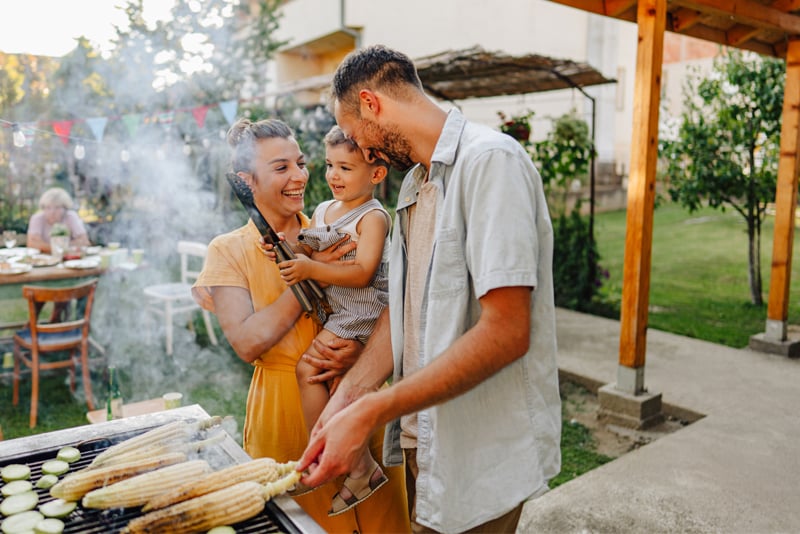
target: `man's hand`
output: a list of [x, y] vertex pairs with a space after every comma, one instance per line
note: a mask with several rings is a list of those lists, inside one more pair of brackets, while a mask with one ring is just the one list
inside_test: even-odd
[[302, 483], [312, 487], [316, 487], [353, 470], [360, 460], [363, 449], [373, 431], [373, 425], [359, 401], [347, 406], [345, 396], [340, 392], [332, 397], [312, 430], [310, 441], [296, 468], [300, 473], [308, 469], [309, 474], [300, 479]]
[[335, 338], [325, 343], [315, 338], [312, 345], [320, 357], [306, 353], [301, 357], [304, 361], [321, 370], [321, 372], [308, 379], [308, 383], [322, 383], [343, 376], [356, 362], [364, 347], [359, 341], [339, 338]]

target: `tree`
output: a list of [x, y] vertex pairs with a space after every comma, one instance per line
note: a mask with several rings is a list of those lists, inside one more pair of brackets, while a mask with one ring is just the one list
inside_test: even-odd
[[768, 203], [774, 199], [776, 182], [785, 67], [783, 61], [738, 51], [730, 51], [715, 58], [710, 76], [703, 78], [697, 73], [687, 78], [684, 88], [685, 108], [676, 125], [664, 124], [660, 145], [670, 197], [693, 212], [704, 205], [723, 210], [729, 206], [742, 216], [746, 223], [748, 238], [748, 274], [752, 304], [763, 306], [760, 247], [762, 226]]

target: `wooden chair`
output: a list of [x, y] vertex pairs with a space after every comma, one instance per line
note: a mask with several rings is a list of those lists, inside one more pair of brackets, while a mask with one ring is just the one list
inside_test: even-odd
[[[67, 368], [70, 372], [70, 390], [75, 391], [75, 369], [79, 357], [87, 406], [91, 411], [95, 408], [92, 394], [89, 367], [89, 343], [90, 321], [95, 292], [98, 280], [94, 279], [79, 285], [61, 288], [32, 286], [23, 286], [23, 297], [28, 300], [29, 320], [26, 328], [15, 332], [13, 339], [14, 345], [13, 404], [17, 406], [19, 399], [19, 384], [22, 364], [30, 369], [32, 380], [30, 418], [30, 428], [34, 428], [37, 421], [40, 371]], [[59, 322], [39, 323], [39, 314], [47, 303], [64, 306], [66, 312]], [[42, 358], [47, 354], [68, 351], [68, 358], [63, 359]]]
[[[207, 244], [189, 241], [178, 241], [177, 250], [180, 256], [181, 273], [179, 282], [165, 283], [148, 286], [143, 290], [148, 299], [148, 311], [164, 320], [166, 335], [166, 353], [171, 356], [173, 352], [173, 320], [176, 315], [201, 309], [199, 305], [195, 302], [191, 294], [192, 283], [196, 280], [200, 273], [199, 268], [194, 267], [190, 260], [195, 257], [194, 262], [202, 262], [205, 258], [207, 251]], [[202, 314], [210, 342], [214, 345], [219, 344], [211, 321], [210, 313], [206, 310], [202, 310]]]

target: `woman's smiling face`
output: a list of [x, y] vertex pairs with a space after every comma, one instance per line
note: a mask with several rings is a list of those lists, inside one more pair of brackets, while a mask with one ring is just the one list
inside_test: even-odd
[[256, 204], [264, 214], [271, 213], [278, 217], [286, 218], [295, 215], [304, 208], [304, 192], [309, 176], [304, 156], [294, 138], [273, 137], [260, 140], [256, 142], [251, 174], [245, 178], [253, 190]]

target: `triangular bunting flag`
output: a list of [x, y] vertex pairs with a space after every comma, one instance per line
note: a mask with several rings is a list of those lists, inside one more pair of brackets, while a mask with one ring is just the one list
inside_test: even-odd
[[69, 137], [74, 121], [56, 121], [52, 123], [53, 131], [60, 137], [63, 144], [67, 145], [69, 141]]
[[135, 135], [141, 120], [141, 114], [127, 114], [122, 116], [122, 120], [130, 136], [132, 139]]
[[220, 109], [229, 125], [233, 124], [238, 108], [238, 100], [231, 100], [229, 101], [221, 102], [218, 104]]
[[105, 117], [94, 117], [85, 119], [95, 138], [98, 142], [102, 142], [104, 136], [104, 132], [108, 119]]
[[205, 119], [209, 108], [209, 106], [202, 106], [200, 107], [193, 108], [191, 112], [199, 128], [204, 128]]

